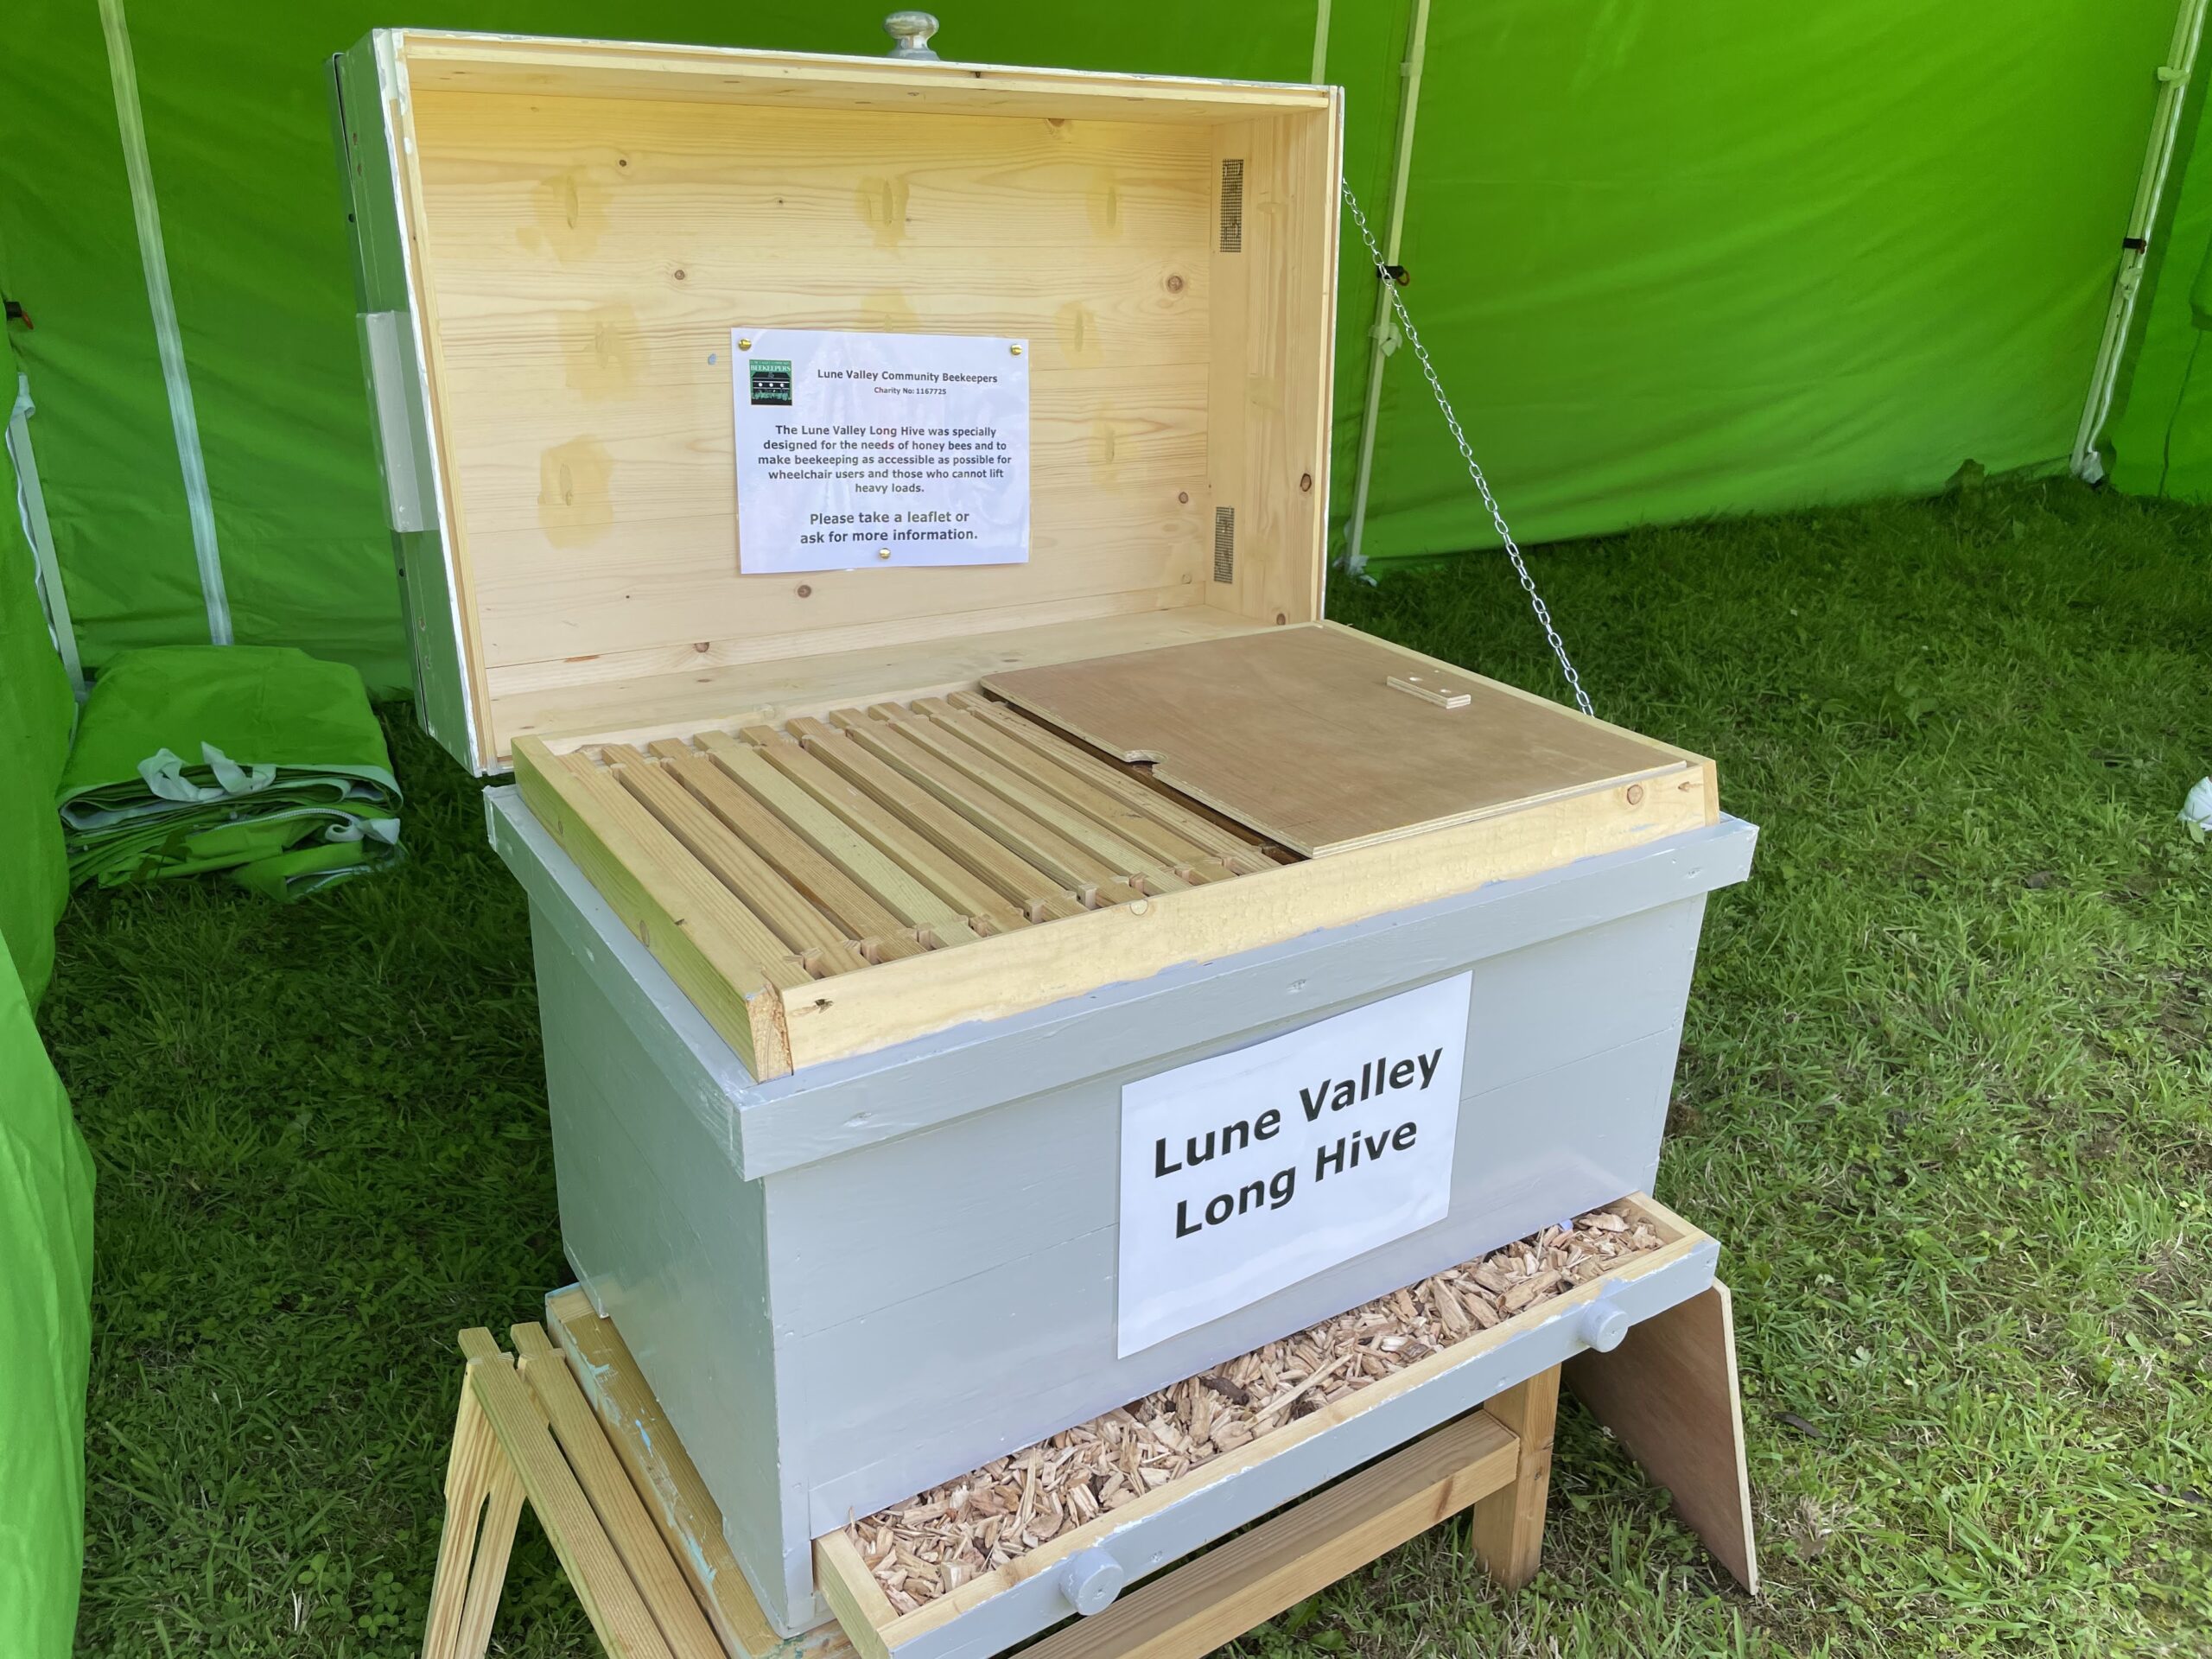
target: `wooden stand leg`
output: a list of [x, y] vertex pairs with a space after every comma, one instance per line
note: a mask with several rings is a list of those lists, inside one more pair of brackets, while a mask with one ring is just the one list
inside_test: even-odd
[[[1525, 1586], [1539, 1568], [1561, 1376], [1660, 1480], [1722, 1562], [1756, 1589], [1727, 1290], [1717, 1283], [1698, 1298], [1638, 1325], [1612, 1355], [1587, 1354], [1542, 1373], [1172, 1571], [1151, 1579], [1095, 1617], [1071, 1622], [1024, 1651], [1023, 1659], [1198, 1659], [1465, 1507], [1473, 1545], [1488, 1572], [1507, 1590]], [[753, 1648], [718, 1639], [676, 1556], [691, 1534], [658, 1522], [640, 1495], [663, 1489], [658, 1476], [638, 1484], [606, 1435], [607, 1426], [543, 1331], [525, 1325], [513, 1332], [519, 1365], [480, 1329], [461, 1333], [468, 1361], [447, 1484], [448, 1511], [423, 1650], [424, 1659], [483, 1659], [518, 1516], [525, 1502], [537, 1516], [604, 1648], [615, 1659], [711, 1659]], [[902, 1651], [899, 1619], [841, 1532], [817, 1542], [817, 1560], [834, 1603], [841, 1585], [853, 1606], [844, 1622], [786, 1645], [764, 1636], [760, 1650], [823, 1659]], [[635, 1369], [608, 1331], [622, 1373]], [[746, 1622], [766, 1629], [754, 1605]], [[701, 1488], [699, 1515], [712, 1512]]]
[[1548, 1490], [1560, 1372], [1556, 1366], [1493, 1398], [1483, 1410], [1515, 1434], [1519, 1442], [1519, 1464], [1513, 1484], [1474, 1504], [1471, 1516], [1471, 1541], [1487, 1571], [1505, 1590], [1518, 1590], [1532, 1580], [1539, 1568]]
[[447, 1507], [423, 1644], [423, 1659], [480, 1659], [486, 1651], [521, 1504], [521, 1485], [501, 1452], [467, 1375], [464, 1375], [446, 1484]]
[[[721, 1649], [672, 1559], [643, 1553], [652, 1535], [638, 1500], [602, 1439], [581, 1440], [589, 1414], [581, 1398], [556, 1386], [568, 1383], [567, 1373], [539, 1375], [546, 1393], [535, 1393], [486, 1330], [461, 1332], [461, 1346], [467, 1359], [448, 1479], [448, 1510], [423, 1649], [424, 1659], [484, 1659], [517, 1527], [525, 1501], [534, 1510], [603, 1649], [614, 1659], [720, 1659]], [[547, 1417], [548, 1393], [571, 1436], [602, 1511], [565, 1456]], [[531, 1338], [519, 1344], [533, 1361], [549, 1361], [552, 1351], [543, 1332], [531, 1326]], [[607, 1530], [610, 1515], [620, 1541]]]
[[1570, 1388], [1658, 1483], [1668, 1488], [1679, 1514], [1716, 1559], [1751, 1594], [1758, 1594], [1758, 1572], [1751, 1517], [1730, 1294], [1717, 1280], [1707, 1292], [1634, 1326], [1620, 1347], [1609, 1354], [1586, 1353], [1567, 1363], [1565, 1372]]
[[512, 1465], [501, 1458], [492, 1480], [481, 1535], [478, 1541], [456, 1647], [456, 1659], [483, 1659], [487, 1651], [500, 1593], [524, 1501], [524, 1488]]

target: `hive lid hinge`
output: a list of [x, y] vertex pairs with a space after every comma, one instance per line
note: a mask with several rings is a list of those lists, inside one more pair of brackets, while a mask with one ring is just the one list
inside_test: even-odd
[[1219, 251], [1224, 253], [1242, 252], [1242, 228], [1243, 214], [1244, 162], [1243, 158], [1224, 158], [1221, 162], [1220, 213], [1219, 217]]

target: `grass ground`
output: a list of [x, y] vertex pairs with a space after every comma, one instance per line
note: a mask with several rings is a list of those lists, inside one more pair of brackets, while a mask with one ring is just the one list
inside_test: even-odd
[[[1288, 1655], [2212, 1654], [2212, 855], [2174, 821], [2185, 787], [2212, 766], [2212, 513], [2125, 500], [2053, 481], [1893, 505], [1651, 532], [1544, 551], [1533, 560], [1604, 715], [1719, 757], [1725, 805], [1764, 827], [1752, 880], [1712, 906], [1658, 1192], [1720, 1236], [1738, 1313], [1751, 1468], [1770, 1586], [1757, 1605], [1728, 1588], [1617, 1449], [1573, 1408], [1564, 1414], [1544, 1575], [1519, 1597], [1497, 1597], [1472, 1567], [1459, 1526], [1436, 1531], [1245, 1640], [1250, 1659]], [[484, 846], [475, 787], [396, 719], [412, 863], [289, 909], [212, 886], [80, 896], [67, 921], [44, 1026], [97, 1157], [100, 1175], [83, 1648], [86, 1654], [403, 1656], [419, 1633], [437, 1535], [459, 1325], [529, 1317], [562, 1267], [524, 905]], [[1557, 680], [1503, 569], [1490, 560], [1405, 573], [1334, 601], [1343, 619], [1548, 692]], [[498, 1642], [517, 1655], [588, 1652], [588, 1636], [527, 1522]]]

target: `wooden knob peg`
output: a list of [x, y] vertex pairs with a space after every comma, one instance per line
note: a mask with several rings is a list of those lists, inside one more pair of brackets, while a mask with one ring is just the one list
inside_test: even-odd
[[1116, 1559], [1103, 1548], [1093, 1547], [1083, 1551], [1066, 1563], [1058, 1575], [1058, 1586], [1065, 1599], [1077, 1612], [1087, 1617], [1101, 1612], [1116, 1599], [1127, 1578], [1123, 1568]]
[[1579, 1334], [1590, 1349], [1600, 1353], [1610, 1352], [1619, 1348], [1633, 1322], [1624, 1310], [1601, 1301], [1587, 1305], [1581, 1318]]

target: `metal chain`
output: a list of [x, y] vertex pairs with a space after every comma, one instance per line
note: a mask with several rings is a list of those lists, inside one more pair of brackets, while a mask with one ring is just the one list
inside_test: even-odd
[[1386, 260], [1348, 181], [1342, 181], [1342, 198], [1370, 256], [1378, 280], [1383, 282], [1400, 329], [1413, 350], [1470, 476], [1478, 492], [1549, 645], [1558, 661], [1580, 711], [1594, 716], [1592, 702], [1469, 442], [1402, 298], [1399, 285], [1386, 271]]

